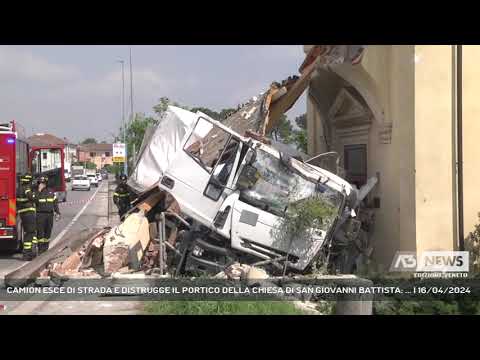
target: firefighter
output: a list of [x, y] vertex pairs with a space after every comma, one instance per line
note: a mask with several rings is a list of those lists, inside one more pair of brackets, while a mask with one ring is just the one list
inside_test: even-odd
[[130, 206], [130, 194], [126, 185], [127, 177], [124, 173], [119, 178], [119, 183], [115, 190], [113, 196], [113, 200], [118, 209], [120, 220], [122, 220], [125, 213], [129, 210]]
[[48, 177], [43, 176], [38, 179], [38, 191], [36, 195], [37, 223], [38, 251], [38, 255], [48, 250], [50, 238], [53, 226], [54, 214], [56, 220], [60, 220], [60, 213], [57, 200], [55, 193], [48, 189]]
[[17, 190], [17, 212], [20, 216], [24, 233], [23, 240], [23, 260], [28, 261], [32, 260], [35, 256], [37, 248], [36, 212], [35, 203], [35, 193], [32, 188], [32, 176], [28, 173], [20, 176], [20, 185]]

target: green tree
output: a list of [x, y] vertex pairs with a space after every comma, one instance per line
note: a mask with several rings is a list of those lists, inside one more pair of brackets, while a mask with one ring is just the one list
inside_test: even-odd
[[94, 138], [87, 138], [80, 143], [82, 144], [97, 144], [97, 140]]
[[171, 105], [173, 105], [168, 97], [162, 97], [159, 99], [159, 103], [153, 106], [153, 109], [156, 114], [160, 116], [166, 111], [168, 106]]
[[226, 109], [222, 109], [219, 113], [219, 120], [222, 121], [226, 119], [237, 110], [233, 108], [224, 108]]
[[294, 139], [292, 138], [293, 132], [293, 127], [292, 125], [285, 114], [283, 114], [280, 119], [279, 124], [276, 130], [275, 131], [277, 135], [277, 137], [280, 137], [281, 141], [287, 144], [288, 144], [292, 143]]
[[298, 116], [295, 118], [295, 122], [297, 125], [299, 127], [304, 130], [306, 130], [307, 126], [307, 119], [306, 114], [301, 114], [303, 115]]
[[216, 120], [220, 120], [220, 114], [213, 110], [203, 107], [193, 107], [195, 108], [191, 108], [190, 111], [195, 112], [199, 111], [207, 115], [213, 119]]
[[294, 131], [293, 138], [298, 150], [303, 152], [306, 153], [308, 152], [308, 146], [307, 131], [303, 129], [298, 131]]
[[182, 108], [186, 110], [190, 110], [187, 106], [179, 104], [179, 103], [172, 101], [167, 97], [162, 97], [159, 99], [159, 103], [153, 106], [153, 109], [156, 115], [157, 114], [160, 118], [167, 109], [169, 105], [174, 106]]
[[292, 144], [296, 146], [297, 150], [307, 153], [307, 142], [306, 119], [306, 114], [302, 115], [296, 118], [295, 121], [300, 128], [300, 130], [295, 130], [285, 114], [283, 114], [280, 119], [278, 127], [274, 131], [278, 140], [286, 144]]

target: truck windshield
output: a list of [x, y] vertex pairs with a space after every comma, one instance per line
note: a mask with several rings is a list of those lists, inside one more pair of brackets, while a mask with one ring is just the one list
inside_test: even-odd
[[[290, 168], [281, 163], [279, 159], [268, 153], [258, 148], [256, 160], [253, 165], [257, 170], [260, 177], [254, 186], [247, 190], [242, 191], [240, 197], [242, 201], [278, 216], [284, 216], [288, 206], [314, 196], [322, 202], [324, 206], [330, 209], [332, 214], [336, 214], [342, 203], [343, 195], [339, 192], [325, 185], [315, 183], [306, 179]], [[329, 223], [329, 220], [322, 223]]]

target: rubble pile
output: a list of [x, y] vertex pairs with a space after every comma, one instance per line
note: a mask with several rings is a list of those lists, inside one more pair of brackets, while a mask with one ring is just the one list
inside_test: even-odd
[[159, 265], [159, 241], [153, 237], [156, 235], [149, 230], [155, 227], [150, 225], [144, 213], [140, 212], [131, 214], [119, 225], [110, 229], [108, 228], [87, 241], [78, 251], [74, 252], [62, 261], [52, 262], [47, 265], [46, 269], [42, 270], [37, 279], [45, 279], [49, 277], [62, 278], [101, 278], [110, 276], [115, 273], [147, 271]]

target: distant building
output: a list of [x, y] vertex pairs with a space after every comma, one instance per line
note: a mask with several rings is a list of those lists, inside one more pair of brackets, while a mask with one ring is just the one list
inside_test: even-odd
[[79, 162], [90, 162], [95, 163], [97, 169], [101, 169], [107, 165], [113, 165], [112, 156], [113, 148], [113, 144], [86, 144], [82, 145], [79, 145], [77, 149], [77, 157]]

